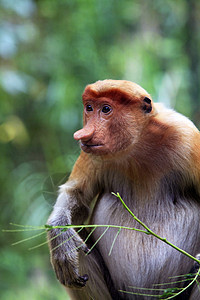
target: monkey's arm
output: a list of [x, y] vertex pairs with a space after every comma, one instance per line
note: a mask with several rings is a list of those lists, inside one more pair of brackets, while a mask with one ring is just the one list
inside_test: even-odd
[[[55, 226], [63, 226], [71, 224], [82, 224], [88, 215], [88, 206], [97, 193], [97, 189], [95, 186], [96, 172], [94, 164], [88, 155], [82, 152], [77, 161], [67, 182], [61, 187], [59, 196], [52, 212], [48, 220], [48, 225]], [[71, 287], [83, 287], [88, 279], [87, 275], [79, 275], [78, 264], [79, 266], [78, 250], [81, 250], [87, 253], [88, 249], [79, 235], [74, 229], [71, 228], [65, 231], [61, 229], [53, 229], [48, 231], [48, 238], [51, 256], [51, 263], [60, 282], [66, 286]]]

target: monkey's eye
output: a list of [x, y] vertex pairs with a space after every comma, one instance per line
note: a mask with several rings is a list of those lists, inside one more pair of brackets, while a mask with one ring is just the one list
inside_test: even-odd
[[102, 109], [102, 112], [105, 114], [107, 114], [111, 112], [112, 110], [112, 108], [108, 105], [104, 105]]
[[86, 104], [86, 111], [88, 112], [93, 111], [93, 110], [92, 106], [88, 104], [87, 106]]

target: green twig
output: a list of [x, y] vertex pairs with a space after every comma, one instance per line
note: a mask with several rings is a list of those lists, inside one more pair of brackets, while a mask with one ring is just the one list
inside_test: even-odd
[[65, 229], [72, 228], [92, 228], [97, 227], [95, 228], [105, 227], [121, 229], [132, 230], [140, 232], [147, 234], [150, 234], [145, 231], [140, 229], [123, 226], [117, 225], [103, 225], [99, 224], [101, 225], [93, 224], [87, 224], [85, 225], [73, 225], [57, 226], [45, 225], [44, 228], [48, 229], [46, 230], [57, 229], [63, 229], [67, 228]]
[[177, 292], [175, 296], [171, 296], [165, 299], [168, 300], [174, 298], [176, 296], [177, 296], [182, 293], [187, 289], [196, 281], [197, 281], [197, 279], [200, 273], [200, 267], [199, 269], [192, 281], [184, 288], [180, 291], [178, 293]]
[[87, 253], [88, 254], [89, 254], [99, 241], [107, 231], [109, 228], [109, 227], [108, 225], [104, 231], [100, 236], [89, 250]]
[[119, 193], [115, 194], [116, 193], [111, 193], [114, 195], [121, 201], [123, 205], [130, 214], [142, 227], [146, 229], [145, 233], [153, 236], [165, 243], [167, 244], [181, 253], [185, 255], [195, 261], [199, 264], [200, 264], [200, 260], [199, 260], [195, 257], [191, 255], [185, 251], [180, 248], [176, 246], [170, 242], [165, 238], [163, 238], [158, 235], [154, 232], [145, 224], [134, 215], [133, 213], [124, 202]]
[[110, 250], [108, 255], [110, 256], [113, 248], [116, 240], [121, 230], [121, 227], [117, 232], [117, 234], [116, 234], [111, 246]]
[[38, 234], [24, 239], [16, 242], [12, 243], [12, 246], [14, 246], [20, 243], [25, 242], [32, 239], [36, 238], [44, 234], [46, 234], [46, 231], [44, 231]]

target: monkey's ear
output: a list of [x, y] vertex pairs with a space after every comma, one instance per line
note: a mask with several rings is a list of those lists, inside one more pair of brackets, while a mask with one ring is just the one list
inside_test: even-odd
[[153, 110], [152, 109], [151, 99], [150, 99], [147, 97], [146, 96], [143, 100], [143, 107], [142, 107], [145, 112], [145, 113], [149, 113]]

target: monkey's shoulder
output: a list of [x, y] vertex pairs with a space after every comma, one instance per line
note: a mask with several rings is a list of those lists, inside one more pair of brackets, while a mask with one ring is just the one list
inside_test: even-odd
[[196, 158], [195, 157], [196, 164], [200, 164], [200, 132], [191, 120], [185, 116], [177, 112], [172, 109], [167, 108], [163, 105], [159, 103], [154, 104], [158, 113], [152, 118], [152, 122], [160, 135], [164, 136], [166, 141], [173, 141], [173, 150], [174, 152], [178, 151], [178, 153], [182, 153], [184, 157], [193, 160], [191, 155], [195, 154]]
[[154, 104], [157, 112], [155, 119], [162, 123], [163, 124], [165, 124], [171, 127], [172, 126], [177, 129], [181, 130], [182, 133], [189, 133], [187, 132], [199, 133], [199, 131], [192, 121], [187, 117], [181, 114], [170, 108], [165, 107], [162, 103], [156, 103]]

